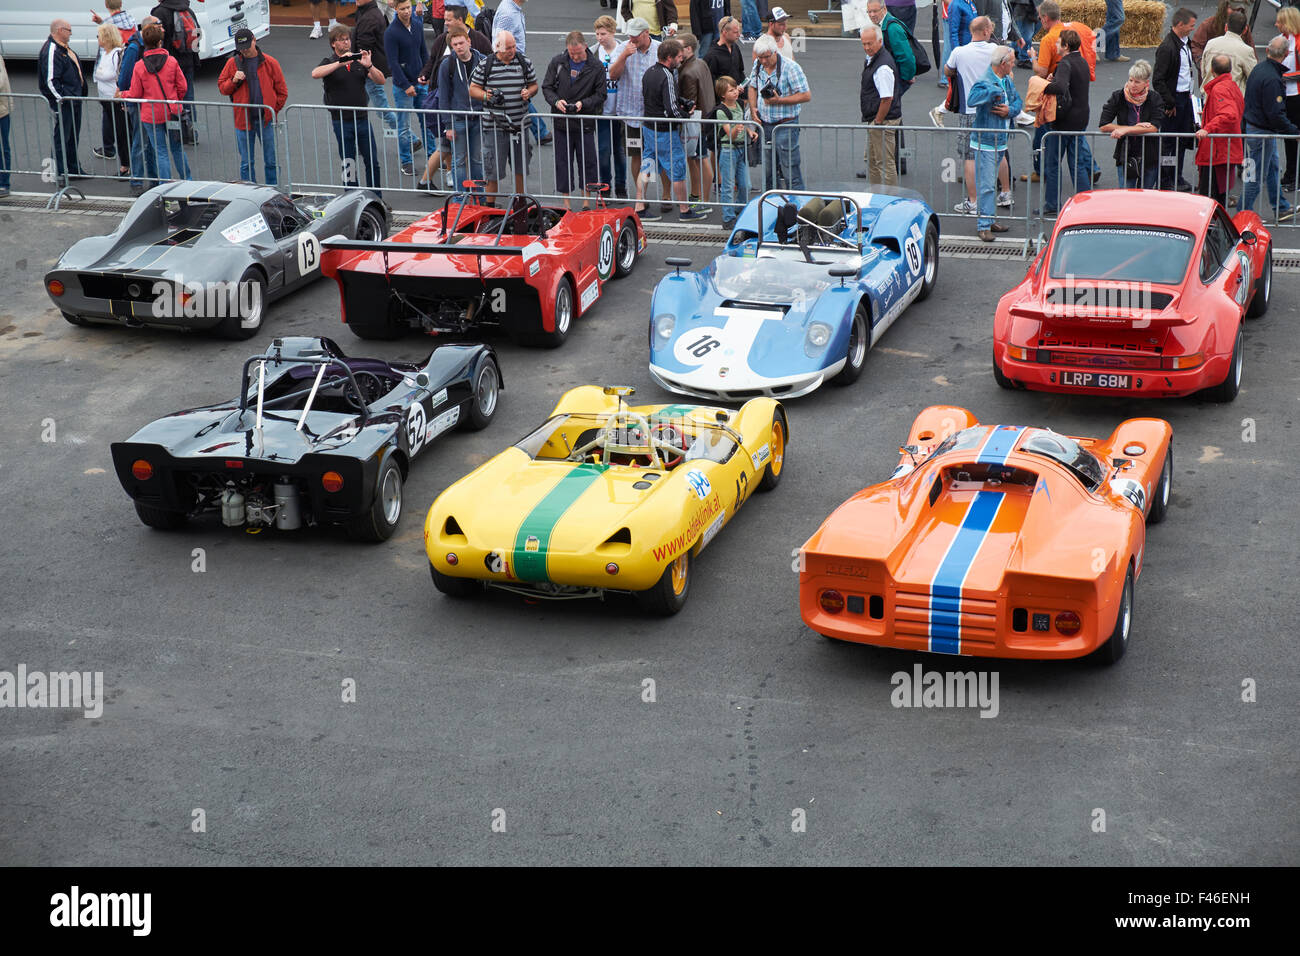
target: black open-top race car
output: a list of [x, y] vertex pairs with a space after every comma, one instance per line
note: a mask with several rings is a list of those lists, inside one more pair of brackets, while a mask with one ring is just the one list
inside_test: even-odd
[[145, 525], [167, 530], [205, 513], [219, 513], [225, 526], [273, 527], [289, 531], [306, 524], [342, 524], [360, 540], [383, 541], [393, 534], [402, 513], [402, 487], [412, 460], [444, 432], [456, 427], [480, 430], [492, 420], [503, 384], [494, 350], [486, 345], [445, 345], [436, 349], [420, 364], [392, 363], [372, 358], [349, 357], [329, 338], [289, 337], [275, 339], [265, 352], [244, 361], [238, 397], [229, 401], [174, 413], [149, 424], [111, 449], [116, 473]]

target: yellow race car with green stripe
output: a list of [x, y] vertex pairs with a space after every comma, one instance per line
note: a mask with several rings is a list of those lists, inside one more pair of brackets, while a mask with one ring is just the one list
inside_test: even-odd
[[664, 615], [676, 613], [686, 602], [694, 559], [735, 515], [755, 489], [771, 490], [781, 479], [790, 432], [783, 407], [777, 400], [756, 397], [738, 410], [687, 404], [628, 406], [631, 387], [581, 386], [566, 393], [542, 426], [447, 489], [435, 500], [426, 519], [424, 537], [434, 583], [445, 596], [464, 597], [489, 586], [533, 597], [560, 599], [601, 597], [607, 592], [633, 592], [647, 610]]

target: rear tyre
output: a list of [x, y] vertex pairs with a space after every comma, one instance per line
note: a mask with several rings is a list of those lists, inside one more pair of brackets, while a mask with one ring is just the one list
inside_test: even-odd
[[657, 616], [671, 616], [681, 610], [685, 603], [689, 592], [691, 564], [691, 558], [689, 549], [666, 567], [658, 582], [648, 590], [637, 592], [636, 596], [643, 609]]
[[995, 359], [993, 365], [993, 371], [995, 380], [998, 386], [1004, 389], [1014, 389], [1014, 383], [1004, 375], [998, 366]]
[[1100, 664], [1111, 665], [1120, 660], [1126, 652], [1131, 630], [1133, 606], [1133, 573], [1131, 567], [1127, 571], [1122, 592], [1120, 605], [1114, 630], [1107, 642], [1095, 652]]
[[615, 277], [622, 278], [631, 274], [635, 267], [638, 257], [636, 229], [629, 223], [625, 223], [621, 229], [617, 241], [615, 255]]
[[846, 386], [855, 382], [861, 375], [869, 347], [870, 338], [869, 333], [870, 322], [865, 307], [860, 303], [855, 311], [850, 331], [845, 364], [842, 369], [831, 381], [835, 386]]
[[1165, 518], [1171, 493], [1173, 464], [1173, 451], [1172, 439], [1167, 449], [1159, 484], [1154, 493], [1154, 499], [1147, 518], [1148, 525], [1161, 523]]
[[390, 455], [380, 470], [373, 502], [369, 510], [348, 524], [348, 530], [356, 539], [373, 542], [382, 542], [392, 536], [400, 520], [402, 508], [402, 478], [401, 471], [394, 457]]
[[1264, 316], [1269, 309], [1271, 290], [1272, 258], [1272, 245], [1271, 240], [1266, 248], [1264, 265], [1260, 276], [1255, 280], [1252, 300], [1245, 314], [1249, 318], [1258, 318]]
[[923, 301], [931, 295], [937, 281], [938, 263], [938, 230], [932, 221], [927, 227], [925, 238], [923, 270], [924, 279], [920, 290], [915, 301]]
[[359, 218], [355, 238], [360, 241], [371, 242], [383, 240], [386, 236], [386, 228], [385, 217], [375, 207], [371, 206], [364, 209]]
[[142, 523], [151, 528], [159, 530], [174, 530], [186, 525], [186, 515], [183, 513], [155, 507], [138, 502], [134, 503], [137, 514]]
[[553, 308], [554, 324], [554, 331], [538, 330], [532, 344], [547, 348], [558, 348], [567, 338], [574, 316], [574, 303], [573, 286], [568, 277], [563, 276], [557, 286]]
[[769, 491], [775, 488], [779, 483], [784, 470], [784, 454], [787, 443], [787, 424], [783, 413], [779, 410], [774, 413], [769, 444], [770, 456], [759, 484], [759, 491]]
[[398, 322], [391, 313], [392, 303], [376, 306], [373, 312], [367, 315], [349, 313], [345, 315], [344, 320], [351, 332], [361, 339], [381, 341], [394, 340], [402, 336], [407, 330], [407, 326]]
[[460, 599], [471, 596], [479, 586], [476, 581], [466, 578], [452, 577], [441, 573], [431, 563], [430, 570], [435, 588], [441, 593], [449, 597]]
[[1233, 401], [1238, 394], [1241, 382], [1244, 347], [1244, 328], [1239, 327], [1232, 354], [1229, 369], [1225, 378], [1220, 384], [1204, 391], [1205, 397], [1214, 402], [1225, 403]]
[[246, 340], [256, 335], [261, 328], [266, 306], [266, 284], [259, 270], [249, 267], [239, 279], [227, 316], [220, 320], [214, 329], [220, 337], [232, 340]]
[[67, 322], [75, 326], [82, 327], [89, 325], [88, 321], [78, 315], [64, 311], [61, 314]]
[[494, 360], [489, 357], [483, 361], [474, 377], [473, 396], [466, 407], [467, 413], [462, 420], [462, 427], [467, 430], [482, 430], [492, 421], [498, 405], [500, 386], [500, 373]]

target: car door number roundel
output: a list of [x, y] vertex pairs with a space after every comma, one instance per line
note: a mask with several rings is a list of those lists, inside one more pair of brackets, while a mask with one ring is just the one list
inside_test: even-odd
[[297, 262], [300, 275], [306, 275], [318, 269], [320, 264], [320, 244], [318, 239], [314, 234], [304, 231], [299, 234], [297, 240]]
[[916, 276], [920, 274], [922, 266], [922, 256], [920, 244], [914, 236], [908, 236], [905, 242], [905, 253], [908, 269], [912, 276]]
[[424, 442], [426, 430], [426, 419], [424, 407], [417, 401], [408, 411], [407, 422], [407, 433], [408, 445], [411, 455], [415, 454]]
[[608, 280], [612, 275], [614, 266], [615, 248], [614, 232], [610, 225], [606, 224], [602, 229], [599, 238], [597, 268], [597, 274], [602, 281]]

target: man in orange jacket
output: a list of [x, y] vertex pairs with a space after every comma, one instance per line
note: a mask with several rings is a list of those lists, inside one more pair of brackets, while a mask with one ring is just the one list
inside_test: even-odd
[[253, 33], [247, 29], [240, 29], [235, 36], [236, 51], [226, 63], [218, 80], [219, 91], [237, 104], [263, 104], [260, 108], [238, 108], [234, 115], [236, 139], [240, 157], [240, 179], [256, 183], [253, 151], [254, 141], [261, 139], [267, 185], [278, 185], [274, 124], [276, 117], [287, 101], [287, 87], [279, 62], [258, 48]]

